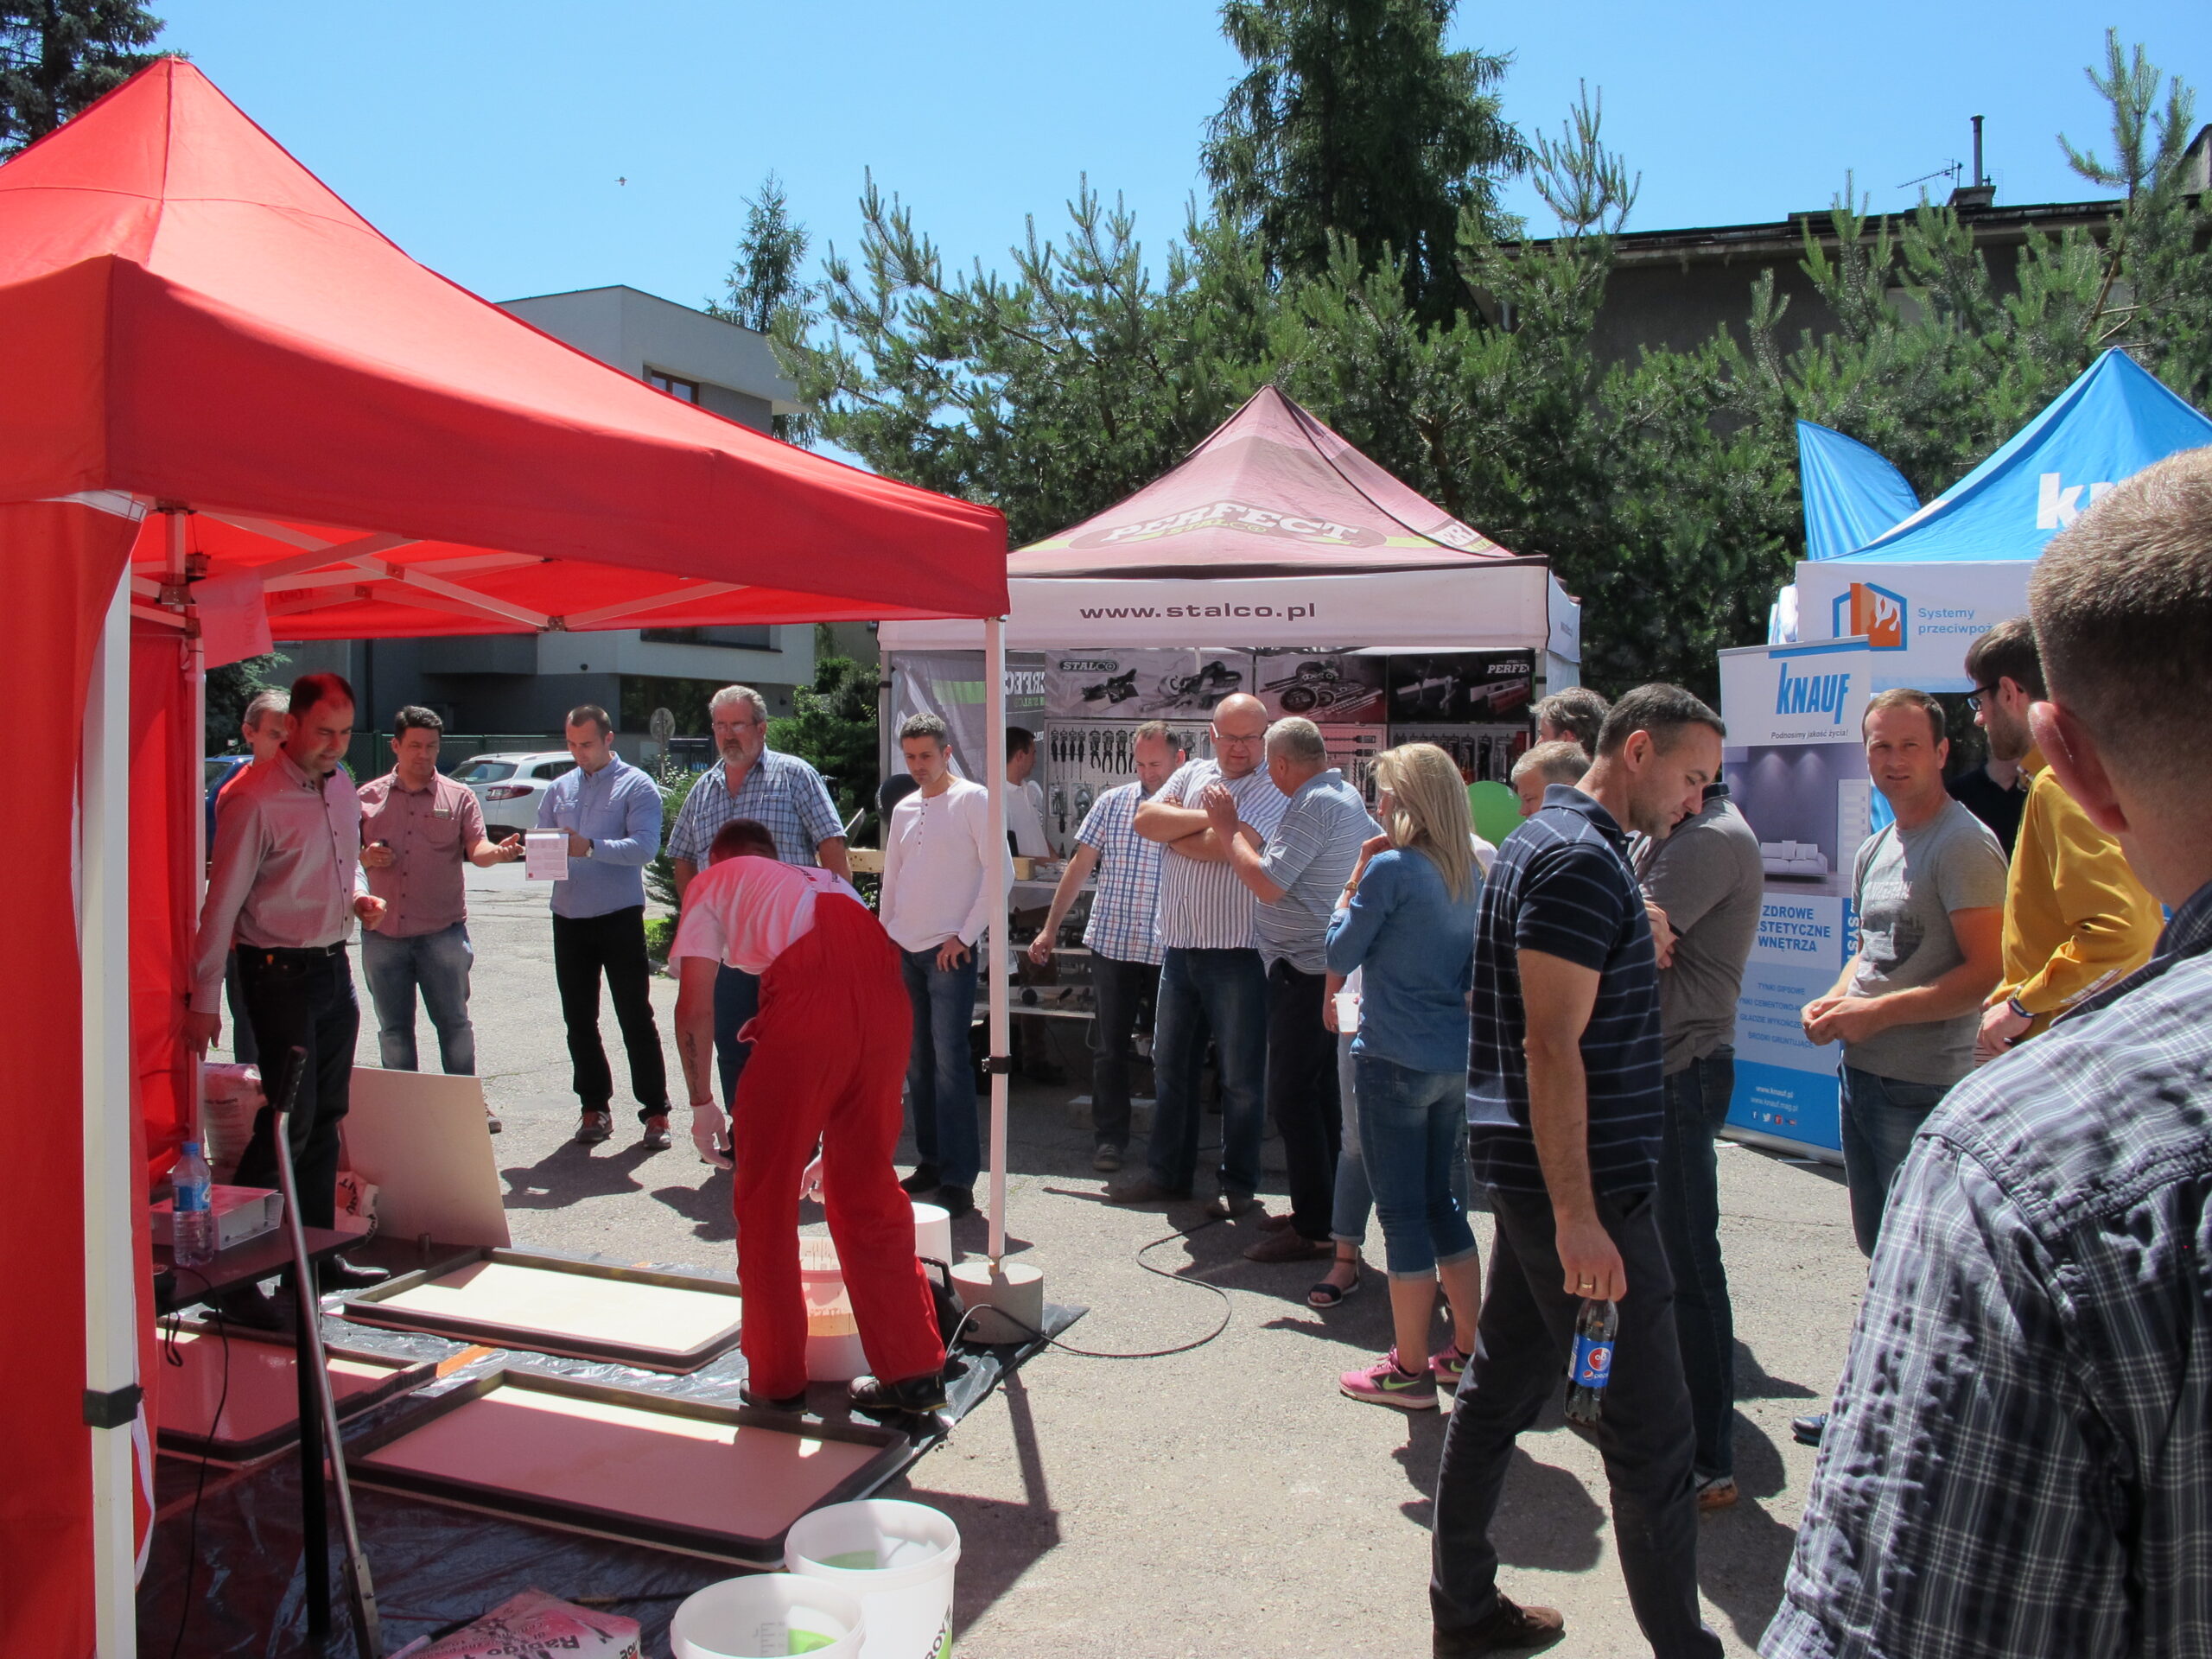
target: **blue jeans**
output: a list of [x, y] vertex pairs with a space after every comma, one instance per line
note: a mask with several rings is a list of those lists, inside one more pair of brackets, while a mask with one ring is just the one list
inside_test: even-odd
[[1188, 1195], [1194, 1183], [1201, 1119], [1198, 1095], [1208, 1028], [1216, 1044], [1224, 1097], [1220, 1184], [1226, 1192], [1250, 1194], [1257, 1192], [1264, 1127], [1263, 1084], [1267, 1053], [1267, 985], [1256, 949], [1168, 949], [1165, 951], [1157, 999], [1154, 1058], [1156, 1103], [1147, 1159], [1153, 1179], [1173, 1193]]
[[1733, 1048], [1725, 1046], [1664, 1078], [1664, 1115], [1655, 1197], [1659, 1232], [1675, 1282], [1674, 1314], [1696, 1438], [1695, 1473], [1700, 1480], [1732, 1475], [1734, 1396], [1732, 1308], [1719, 1244], [1716, 1135], [1726, 1121], [1734, 1083]]
[[1853, 1229], [1859, 1249], [1870, 1260], [1873, 1255], [1890, 1188], [1923, 1122], [1948, 1091], [1949, 1084], [1930, 1084], [1887, 1078], [1846, 1065], [1841, 1071], [1841, 1113], [1840, 1133]]
[[380, 1064], [387, 1070], [418, 1070], [416, 1028], [417, 989], [437, 1036], [442, 1071], [449, 1075], [474, 1075], [476, 1069], [474, 1031], [467, 1010], [473, 949], [464, 922], [435, 932], [396, 938], [369, 930], [362, 934], [362, 967], [378, 1018]]
[[[1342, 1118], [1342, 1138], [1336, 1173], [1332, 1207], [1332, 1236], [1336, 1241], [1357, 1247], [1363, 1244], [1374, 1201], [1361, 1151], [1357, 1120], [1356, 1065], [1350, 1034], [1339, 1034], [1337, 1039], [1338, 1085]], [[1453, 1161], [1452, 1175], [1454, 1193], [1464, 1211], [1470, 1211], [1470, 1175], [1465, 1155]]]
[[758, 1014], [760, 976], [723, 964], [719, 966], [714, 989], [714, 1032], [718, 1071], [725, 1109], [734, 1112], [735, 1091], [751, 1049], [751, 1044], [739, 1041], [736, 1034]]
[[1477, 1249], [1465, 1202], [1467, 1138], [1465, 1070], [1427, 1073], [1364, 1054], [1355, 1057], [1358, 1136], [1378, 1222], [1383, 1233], [1387, 1270], [1392, 1278], [1427, 1278], [1442, 1265], [1474, 1255]]
[[938, 947], [920, 951], [900, 950], [902, 974], [912, 1008], [913, 1028], [906, 1083], [919, 1163], [935, 1166], [944, 1185], [972, 1189], [982, 1166], [976, 1090], [969, 1044], [978, 976], [977, 951], [971, 950], [960, 967], [943, 969], [937, 965]]

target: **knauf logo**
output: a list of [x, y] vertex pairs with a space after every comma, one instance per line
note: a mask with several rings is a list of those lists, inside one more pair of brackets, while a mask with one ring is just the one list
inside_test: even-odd
[[2115, 487], [2114, 481], [2098, 481], [2064, 486], [2061, 473], [2053, 472], [2039, 474], [2036, 527], [2041, 531], [2062, 530], [2071, 526], [2083, 509], [2082, 497], [2086, 489], [2089, 505]]
[[1852, 677], [1848, 672], [1792, 676], [1787, 661], [1780, 664], [1775, 712], [1777, 715], [1825, 715], [1834, 725], [1842, 725]]
[[1902, 650], [1906, 646], [1905, 601], [1902, 596], [1873, 584], [1853, 582], [1847, 593], [1837, 595], [1834, 602], [1832, 626], [1838, 638], [1864, 634], [1872, 650]]

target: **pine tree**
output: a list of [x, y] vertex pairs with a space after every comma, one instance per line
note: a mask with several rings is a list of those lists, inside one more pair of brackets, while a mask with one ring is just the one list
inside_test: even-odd
[[134, 0], [0, 0], [0, 160], [48, 133], [162, 54], [136, 50], [153, 44], [164, 24]]
[[[765, 176], [758, 195], [746, 199], [747, 219], [735, 258], [726, 278], [723, 299], [709, 299], [704, 308], [710, 315], [785, 342], [775, 347], [779, 362], [790, 353], [790, 342], [804, 338], [811, 322], [817, 287], [800, 276], [811, 240], [805, 227], [790, 216], [786, 191], [773, 169]], [[810, 414], [774, 416], [772, 430], [787, 442], [810, 445], [819, 427]]]
[[1530, 152], [1503, 114], [1497, 91], [1508, 58], [1444, 46], [1458, 0], [1225, 0], [1223, 30], [1249, 66], [1211, 124], [1203, 159], [1222, 214], [1255, 233], [1267, 270], [1276, 278], [1317, 276], [1329, 265], [1332, 238], [1348, 239], [1366, 267], [1394, 256], [1418, 315], [1434, 322], [1470, 307], [1455, 264], [1460, 217], [1471, 213], [1493, 234], [1506, 229], [1497, 206], [1498, 181], [1525, 168]]

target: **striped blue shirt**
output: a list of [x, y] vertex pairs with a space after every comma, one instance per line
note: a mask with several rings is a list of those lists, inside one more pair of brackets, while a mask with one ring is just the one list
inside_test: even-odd
[[1471, 1155], [1478, 1180], [1501, 1189], [1541, 1193], [1547, 1191], [1531, 1129], [1518, 951], [1529, 950], [1567, 960], [1600, 975], [1597, 997], [1580, 1045], [1586, 1076], [1588, 1163], [1593, 1192], [1624, 1192], [1653, 1186], [1662, 1111], [1662, 1035], [1656, 955], [1647, 912], [1627, 858], [1627, 836], [1605, 808], [1575, 788], [1556, 784], [1547, 789], [1541, 810], [1521, 824], [1500, 848], [1482, 893], [1476, 922], [1468, 1098]]
[[741, 817], [761, 822], [775, 840], [779, 862], [803, 867], [817, 867], [819, 842], [844, 835], [842, 823], [820, 774], [802, 759], [764, 749], [734, 794], [727, 786], [727, 767], [721, 760], [697, 779], [683, 804], [669, 839], [668, 855], [705, 868], [714, 836], [724, 824]]
[[1123, 962], [1158, 965], [1163, 958], [1155, 928], [1162, 847], [1134, 831], [1134, 814], [1144, 798], [1140, 783], [1132, 782], [1107, 790], [1096, 798], [1077, 831], [1077, 843], [1094, 849], [1098, 856], [1096, 886], [1083, 939], [1085, 945], [1100, 956]]
[[[1160, 873], [1158, 932], [1162, 947], [1179, 949], [1255, 949], [1257, 898], [1226, 861], [1200, 861], [1164, 850]], [[1162, 804], [1198, 810], [1207, 786], [1217, 782], [1226, 786], [1236, 804], [1240, 819], [1264, 838], [1271, 837], [1287, 801], [1262, 766], [1234, 780], [1223, 777], [1216, 760], [1192, 760], [1176, 770], [1154, 798]]]
[[1264, 966], [1269, 969], [1280, 959], [1303, 974], [1325, 973], [1325, 941], [1332, 912], [1367, 838], [1380, 832], [1358, 791], [1345, 783], [1340, 770], [1328, 767], [1305, 783], [1287, 798], [1261, 862], [1263, 874], [1284, 892], [1279, 900], [1260, 903], [1256, 913], [1257, 939]]

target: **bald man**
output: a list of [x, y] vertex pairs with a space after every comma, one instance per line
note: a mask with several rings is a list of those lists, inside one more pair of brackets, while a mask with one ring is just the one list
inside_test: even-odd
[[1135, 810], [1135, 834], [1162, 845], [1157, 931], [1162, 951], [1153, 1058], [1157, 1096], [1146, 1169], [1105, 1188], [1109, 1202], [1146, 1204], [1192, 1197], [1201, 1116], [1197, 1090], [1209, 1030], [1217, 1046], [1224, 1100], [1218, 1209], [1234, 1217], [1255, 1207], [1262, 1138], [1267, 1036], [1267, 984], [1256, 929], [1257, 899], [1227, 860], [1226, 846], [1201, 802], [1217, 784], [1235, 804], [1237, 836], [1263, 849], [1287, 804], [1263, 763], [1269, 715], [1257, 699], [1240, 693], [1218, 703], [1210, 728], [1216, 758], [1189, 760]]

